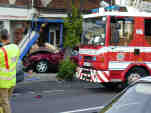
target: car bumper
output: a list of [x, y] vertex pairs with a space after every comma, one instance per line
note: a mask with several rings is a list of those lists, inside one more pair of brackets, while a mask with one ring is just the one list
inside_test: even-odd
[[82, 68], [78, 67], [77, 70], [76, 74], [76, 78], [78, 78], [78, 79], [90, 82], [99, 83], [110, 82], [109, 71], [105, 71], [90, 69]]

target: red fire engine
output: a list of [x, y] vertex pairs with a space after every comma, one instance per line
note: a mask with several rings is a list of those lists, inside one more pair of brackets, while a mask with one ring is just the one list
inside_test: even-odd
[[79, 79], [91, 82], [97, 83], [101, 83], [105, 85], [112, 83], [123, 83], [127, 85], [141, 77], [148, 76], [151, 74], [151, 13], [143, 12], [138, 12], [134, 13], [130, 12], [107, 12], [102, 15], [96, 14], [90, 15], [85, 19], [84, 24], [84, 29], [82, 45], [79, 49], [79, 65], [77, 69], [76, 76]]

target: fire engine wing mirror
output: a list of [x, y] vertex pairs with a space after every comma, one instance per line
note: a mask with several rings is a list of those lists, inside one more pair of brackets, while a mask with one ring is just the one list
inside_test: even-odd
[[117, 32], [116, 30], [113, 34], [113, 38], [112, 36], [111, 42], [116, 44], [119, 43], [120, 38], [118, 30]]

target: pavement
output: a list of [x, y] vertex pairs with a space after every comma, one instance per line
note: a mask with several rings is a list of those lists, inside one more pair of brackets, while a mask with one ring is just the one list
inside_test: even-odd
[[25, 75], [25, 79], [24, 81], [17, 84], [15, 89], [16, 89], [15, 93], [26, 93], [30, 92], [39, 93], [47, 91], [57, 90], [74, 89], [81, 89], [86, 88], [84, 89], [93, 88], [101, 88], [102, 86], [100, 84], [90, 83], [84, 81], [76, 80], [76, 79], [72, 81], [57, 80], [56, 75], [58, 74], [54, 73], [46, 73], [42, 74], [34, 73], [30, 74], [26, 73]]
[[36, 84], [40, 83], [38, 84], [44, 83], [48, 84], [48, 83], [50, 84], [51, 82], [52, 86], [58, 86], [58, 83], [61, 87], [65, 87], [67, 86], [69, 88], [81, 88], [79, 87], [84, 88], [92, 88], [96, 87], [94, 88], [98, 87], [96, 88], [100, 87], [98, 88], [102, 87], [100, 84], [87, 82], [86, 81], [82, 81], [77, 79], [76, 78], [71, 81], [62, 80], [58, 80], [56, 76], [58, 74], [54, 73], [45, 73], [41, 74], [37, 73], [27, 74], [26, 72], [25, 76], [25, 80], [21, 83], [19, 84]]
[[58, 81], [56, 77], [57, 74], [55, 73], [36, 73], [28, 74], [30, 73], [25, 73], [24, 79], [25, 79], [23, 83], [35, 82], [48, 81]]

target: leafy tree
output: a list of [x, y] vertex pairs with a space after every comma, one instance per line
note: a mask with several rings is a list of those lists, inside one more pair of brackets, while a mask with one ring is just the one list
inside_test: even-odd
[[71, 58], [68, 58], [64, 59], [64, 60], [60, 62], [59, 66], [59, 70], [57, 74], [57, 78], [63, 80], [73, 80], [77, 65], [71, 60], [69, 59]]
[[[80, 43], [82, 31], [82, 17], [80, 11], [76, 8], [75, 7], [73, 4], [72, 7], [71, 13], [69, 13], [67, 18], [64, 19], [64, 32], [65, 30], [64, 39], [64, 46], [66, 49], [66, 53], [64, 53], [68, 56], [70, 56], [71, 52], [71, 49], [79, 45]], [[68, 55], [66, 54], [67, 52], [68, 54]]]

